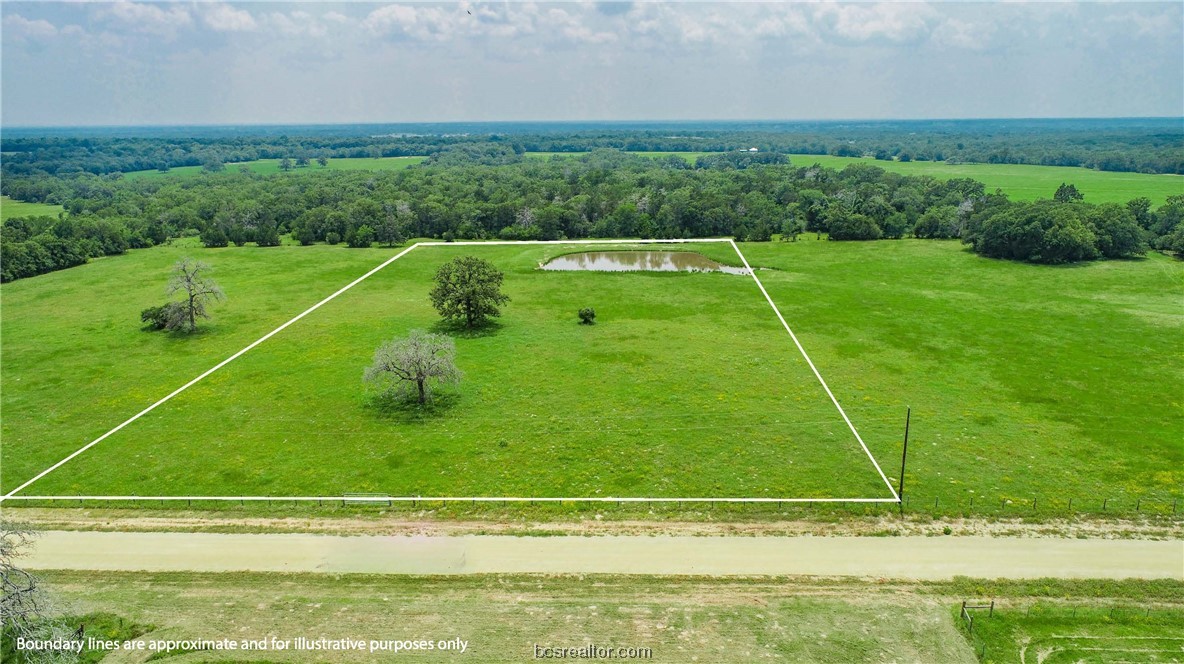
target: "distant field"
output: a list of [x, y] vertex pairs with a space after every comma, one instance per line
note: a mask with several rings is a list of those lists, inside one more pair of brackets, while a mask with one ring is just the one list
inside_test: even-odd
[[1069, 167], [993, 164], [948, 164], [944, 162], [902, 162], [820, 155], [789, 155], [792, 165], [807, 166], [817, 163], [825, 167], [840, 169], [858, 163], [875, 165], [887, 171], [909, 175], [928, 175], [939, 179], [970, 178], [983, 182], [989, 192], [1000, 188], [1014, 200], [1033, 200], [1039, 198], [1051, 198], [1061, 183], [1074, 184], [1085, 197], [1086, 202], [1099, 203], [1112, 202], [1123, 203], [1144, 195], [1155, 205], [1161, 205], [1169, 195], [1184, 195], [1184, 176], [1112, 172]]
[[[313, 172], [325, 170], [398, 170], [423, 161], [427, 157], [421, 156], [409, 156], [407, 157], [372, 158], [352, 158], [330, 159], [327, 166], [322, 167], [314, 159], [309, 166], [299, 168], [293, 167], [290, 173]], [[247, 166], [253, 173], [268, 175], [280, 173], [280, 160], [259, 160], [248, 162], [225, 164], [225, 172], [236, 173], [241, 166]], [[173, 175], [195, 175], [203, 172], [201, 166], [176, 167], [164, 173], [154, 170], [148, 170], [125, 173], [124, 177], [131, 179], [161, 177]]]
[[[632, 151], [625, 153], [630, 155], [637, 156], [659, 158], [671, 156], [680, 156], [692, 164], [698, 157], [713, 154], [715, 154], [710, 152], [670, 152], [648, 151]], [[581, 152], [529, 152], [524, 155], [528, 158], [574, 157], [580, 157], [589, 153]]]
[[[942, 162], [909, 162], [879, 161], [874, 159], [792, 154], [788, 155], [793, 166], [808, 166], [815, 163], [840, 170], [851, 164], [870, 164], [892, 172], [908, 175], [926, 175], [941, 179], [968, 177], [983, 182], [989, 192], [1000, 188], [1014, 200], [1033, 200], [1039, 198], [1051, 198], [1061, 183], [1074, 184], [1084, 195], [1087, 202], [1097, 203], [1112, 202], [1123, 203], [1144, 195], [1155, 205], [1162, 205], [1168, 196], [1184, 194], [1184, 176], [1097, 171], [1081, 168], [1023, 165], [970, 164], [955, 165]], [[698, 157], [714, 153], [704, 152], [629, 152], [639, 156], [662, 157], [676, 154], [692, 164]], [[586, 153], [567, 153], [541, 152], [526, 155], [541, 158], [559, 156], [576, 157]]]
[[[24, 491], [28, 495], [174, 492], [297, 495], [302, 490], [408, 492], [424, 495], [471, 490], [476, 495], [680, 495], [886, 495], [829, 405], [795, 364], [794, 351], [751, 283], [732, 275], [539, 273], [540, 247], [490, 247], [414, 252]], [[904, 407], [914, 407], [908, 478], [913, 511], [974, 509], [1019, 510], [1038, 498], [1043, 509], [1100, 510], [1102, 498], [1114, 509], [1168, 512], [1184, 481], [1184, 410], [1171, 386], [1184, 382], [1184, 318], [1180, 310], [1184, 263], [1161, 255], [1059, 268], [984, 259], [945, 241], [822, 242], [742, 244], [766, 286], [891, 479], [897, 474]], [[3, 481], [10, 489], [388, 257], [393, 250], [319, 246], [260, 248], [158, 247], [3, 286]], [[495, 334], [457, 340], [461, 368], [469, 374], [455, 411], [428, 421], [386, 419], [365, 407], [359, 376], [376, 344], [411, 327], [436, 324], [426, 298], [430, 272], [442, 257], [462, 251], [485, 256], [507, 271], [511, 301]], [[139, 331], [138, 311], [162, 299], [169, 265], [184, 254], [208, 261], [229, 297], [202, 334], [189, 339]], [[575, 310], [594, 305], [601, 317], [592, 329], [575, 325]]]
[[56, 217], [63, 209], [61, 206], [38, 203], [32, 203], [12, 200], [7, 196], [0, 196], [0, 221], [16, 218], [47, 215]]

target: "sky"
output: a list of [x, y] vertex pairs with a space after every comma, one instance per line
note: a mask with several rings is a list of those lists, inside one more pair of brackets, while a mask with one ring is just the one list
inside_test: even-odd
[[6, 126], [233, 124], [578, 120], [875, 119], [1184, 116], [1184, 2], [858, 2], [462, 2], [458, 3], [166, 2], [6, 2], [0, 3], [0, 123]]

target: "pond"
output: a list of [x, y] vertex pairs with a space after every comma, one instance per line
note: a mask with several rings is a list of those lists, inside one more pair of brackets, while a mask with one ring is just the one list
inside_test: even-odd
[[559, 256], [542, 265], [542, 269], [558, 271], [646, 271], [721, 272], [732, 274], [747, 275], [748, 271], [744, 268], [724, 265], [698, 253], [690, 252], [655, 251], [594, 251]]

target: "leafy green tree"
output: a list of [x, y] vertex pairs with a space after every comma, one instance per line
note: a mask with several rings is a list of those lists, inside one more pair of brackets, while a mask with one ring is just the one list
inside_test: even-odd
[[930, 207], [919, 219], [913, 229], [914, 236], [923, 239], [944, 239], [955, 238], [959, 236], [958, 221], [958, 209], [951, 205]]
[[582, 308], [578, 311], [578, 315], [581, 324], [587, 325], [591, 325], [595, 324], [596, 313], [593, 308], [588, 307], [586, 308]]
[[899, 239], [909, 232], [911, 225], [909, 221], [908, 215], [902, 212], [893, 212], [882, 222], [881, 226], [884, 238]]
[[283, 157], [279, 163], [279, 167], [281, 170], [286, 172], [291, 170], [293, 167], [293, 163], [291, 159], [287, 157]]
[[245, 246], [253, 237], [252, 231], [240, 223], [232, 224], [226, 234], [230, 242], [239, 247]]
[[323, 156], [319, 156], [317, 159], [317, 163], [322, 167], [326, 167], [329, 161], [327, 157]]
[[881, 239], [883, 232], [873, 219], [864, 215], [852, 212], [845, 205], [832, 205], [827, 209], [825, 222], [828, 229], [828, 240], [870, 240]]
[[277, 226], [274, 221], [267, 220], [259, 224], [255, 231], [255, 241], [258, 246], [263, 247], [280, 246], [281, 240]]
[[229, 243], [229, 239], [227, 235], [219, 225], [211, 224], [206, 229], [201, 232], [200, 237], [201, 241], [206, 248], [216, 248], [227, 247]]
[[1127, 210], [1131, 213], [1137, 224], [1144, 229], [1150, 229], [1154, 216], [1151, 210], [1152, 204], [1150, 199], [1146, 197], [1139, 197], [1129, 201], [1126, 205]]
[[1073, 184], [1062, 183], [1055, 192], [1054, 196], [1054, 200], [1058, 202], [1067, 202], [1082, 201], [1084, 197]]
[[450, 337], [428, 333], [422, 330], [412, 330], [406, 338], [392, 340], [382, 345], [376, 350], [372, 364], [364, 373], [364, 381], [376, 387], [381, 396], [414, 400], [422, 406], [429, 401], [436, 386], [459, 383], [463, 374], [455, 367], [455, 345]]
[[791, 216], [786, 218], [783, 222], [780, 231], [780, 239], [783, 241], [789, 240], [795, 242], [800, 234], [805, 230], [803, 221], [795, 217]]
[[500, 307], [511, 299], [500, 291], [505, 276], [490, 262], [474, 256], [459, 256], [441, 265], [435, 276], [435, 286], [430, 294], [431, 303], [445, 320], [462, 322], [465, 327], [470, 329], [486, 323], [489, 317], [500, 317]]
[[1144, 232], [1140, 227], [1130, 209], [1113, 203], [1108, 203], [1093, 208], [1085, 216], [1085, 223], [1095, 235], [1098, 249], [1101, 255], [1106, 258], [1122, 258], [1145, 254], [1147, 247]]
[[1096, 236], [1078, 217], [1075, 208], [1046, 201], [1039, 201], [1031, 203], [1015, 203], [997, 210], [983, 221], [979, 230], [968, 238], [977, 253], [992, 257], [1043, 263], [1064, 263], [1096, 259], [1099, 255]]
[[375, 231], [368, 225], [363, 225], [348, 232], [346, 236], [346, 242], [349, 248], [370, 248], [374, 241]]

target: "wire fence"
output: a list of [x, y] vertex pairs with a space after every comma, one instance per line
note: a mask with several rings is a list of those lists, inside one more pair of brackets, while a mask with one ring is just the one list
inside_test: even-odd
[[392, 496], [381, 493], [348, 493], [337, 496], [99, 496], [90, 495], [12, 496], [5, 500], [5, 506], [71, 507], [244, 509], [255, 507], [386, 509], [472, 511], [545, 510], [564, 512], [644, 510], [669, 514], [694, 513], [765, 516], [836, 518], [890, 516], [945, 518], [1028, 518], [1040, 520], [1085, 516], [1108, 518], [1150, 518], [1174, 520], [1184, 518], [1184, 500], [1178, 497], [1151, 497], [1125, 496], [1120, 498], [1059, 496], [1039, 497], [930, 496], [906, 494], [900, 503], [889, 499], [818, 499], [721, 497], [717, 498], [650, 498], [628, 497], [613, 498], [499, 497], [422, 497]]
[[[962, 602], [958, 612], [959, 626], [980, 661], [986, 661], [988, 650], [1011, 646], [1012, 644], [992, 643], [982, 634], [994, 620], [1005, 620], [1010, 622], [1035, 620], [1042, 621], [1054, 620], [1060, 623], [1099, 623], [1111, 625], [1140, 625], [1177, 627], [1184, 624], [1184, 607], [1138, 603], [1108, 604], [1090, 604], [1059, 602], [1031, 602], [1021, 606], [1000, 606], [993, 600], [967, 600]], [[1086, 636], [1085, 638], [1106, 638], [1098, 636]], [[1177, 641], [1181, 637], [1171, 637]]]

